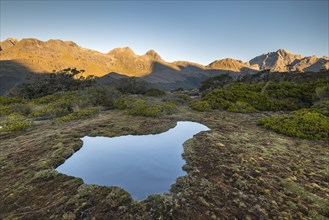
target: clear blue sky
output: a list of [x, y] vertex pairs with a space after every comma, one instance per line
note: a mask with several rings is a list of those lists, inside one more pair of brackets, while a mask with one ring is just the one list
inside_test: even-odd
[[328, 13], [329, 9], [328, 0], [322, 1], [193, 1], [36, 1], [1, 1], [1, 41], [11, 36], [19, 39], [26, 38], [37, 38], [41, 40], [56, 39], [71, 40], [83, 47], [106, 53], [116, 47], [130, 46], [137, 54], [143, 54], [150, 49], [156, 50], [166, 61], [187, 60], [207, 64], [215, 60], [230, 57], [246, 61], [260, 54], [282, 48], [295, 53], [306, 55], [328, 56]]

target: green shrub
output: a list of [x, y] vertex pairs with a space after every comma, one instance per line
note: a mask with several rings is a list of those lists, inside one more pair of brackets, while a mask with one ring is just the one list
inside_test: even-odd
[[103, 87], [97, 86], [99, 87], [93, 87], [86, 90], [82, 92], [80, 92], [79, 97], [79, 106], [86, 107], [88, 104], [92, 106], [102, 106], [111, 109], [115, 107], [114, 100], [118, 99], [121, 95], [118, 90], [114, 89], [114, 88], [102, 86]]
[[12, 112], [14, 112], [19, 113], [23, 115], [28, 116], [32, 111], [31, 105], [27, 104], [23, 104], [15, 103], [16, 104], [12, 104], [10, 108]]
[[149, 104], [143, 100], [137, 100], [132, 103], [131, 106], [128, 107], [127, 112], [128, 114], [136, 116], [155, 117], [157, 117], [163, 115], [170, 114], [174, 113], [177, 109], [177, 106], [173, 103], [150, 104]]
[[227, 110], [231, 112], [238, 112], [243, 113], [256, 112], [257, 110], [252, 106], [248, 103], [246, 102], [238, 101], [232, 104], [231, 105]]
[[288, 82], [282, 82], [278, 83], [270, 82], [263, 82], [252, 84], [233, 83], [223, 87], [222, 89], [216, 89], [210, 92], [203, 94], [202, 100], [208, 102], [213, 109], [222, 109], [226, 110], [229, 108], [234, 111], [237, 101], [247, 103], [257, 110], [262, 111], [290, 111], [312, 106], [315, 100], [315, 90], [316, 86], [322, 86], [326, 81], [321, 81], [319, 82], [314, 82], [299, 84]]
[[58, 106], [67, 109], [68, 113], [72, 113], [74, 108], [84, 108], [94, 106], [102, 106], [110, 109], [115, 107], [114, 100], [118, 99], [121, 95], [116, 89], [110, 87], [100, 86], [90, 87], [82, 89], [84, 90], [74, 91], [58, 92], [54, 94], [35, 99], [32, 101], [36, 104], [48, 104], [52, 106]]
[[10, 97], [0, 96], [0, 106], [3, 105], [7, 105], [15, 103], [22, 103], [23, 101], [23, 99], [19, 97]]
[[233, 93], [223, 90], [215, 89], [213, 92], [206, 94], [204, 98], [201, 100], [206, 101], [207, 101], [213, 109], [227, 109], [230, 105], [232, 102], [236, 102], [237, 100]]
[[32, 117], [40, 117], [51, 118], [55, 118], [62, 117], [69, 114], [73, 112], [73, 110], [72, 108], [68, 108], [58, 107], [56, 105], [52, 104], [50, 104], [46, 105], [38, 106], [38, 108], [32, 111], [30, 115]]
[[158, 104], [161, 111], [164, 115], [168, 114], [172, 114], [178, 111], [176, 110], [178, 109], [176, 104], [172, 102], [164, 102], [159, 104]]
[[290, 114], [276, 117], [271, 117], [263, 118], [259, 120], [259, 124], [265, 127], [286, 135], [304, 138], [310, 139], [329, 140], [329, 118], [322, 114], [318, 112], [313, 111], [309, 109], [301, 109], [303, 110], [295, 111]]
[[166, 93], [163, 91], [159, 89], [153, 88], [148, 90], [147, 91], [145, 95], [150, 96], [157, 97], [164, 96]]
[[163, 102], [169, 102], [174, 103], [180, 105], [185, 105], [190, 103], [192, 99], [191, 100], [190, 96], [184, 93], [178, 92], [169, 92], [171, 93], [167, 93], [162, 99]]
[[62, 97], [66, 95], [68, 95], [68, 93], [58, 92], [57, 93], [50, 95], [44, 96], [39, 98], [33, 99], [34, 103], [39, 104], [47, 104], [52, 103], [58, 100]]
[[193, 103], [192, 103], [190, 107], [194, 110], [202, 112], [211, 111], [211, 105], [206, 101], [197, 101]]
[[8, 115], [12, 113], [11, 108], [11, 106], [9, 105], [5, 105], [7, 106], [1, 106], [0, 109], [0, 116], [3, 115]]
[[329, 99], [324, 99], [326, 100], [322, 100], [315, 103], [312, 107], [312, 109], [313, 109], [318, 112], [329, 117]]
[[201, 86], [200, 87], [200, 91], [213, 90], [213, 89], [223, 87], [223, 86], [228, 84], [232, 82], [233, 82], [233, 78], [227, 74], [222, 74], [217, 76], [208, 78], [202, 82]]
[[191, 101], [191, 97], [189, 95], [182, 93], [184, 94], [180, 94], [179, 97], [180, 98], [187, 102]]
[[329, 84], [327, 84], [327, 85], [319, 87], [316, 88], [316, 96], [321, 100], [325, 99], [329, 99]]
[[28, 116], [32, 111], [32, 106], [34, 106], [30, 103], [25, 104], [21, 103], [13, 103], [8, 105], [2, 106], [0, 108], [0, 115], [8, 115], [15, 112], [23, 115]]
[[18, 113], [13, 113], [5, 117], [4, 121], [2, 121], [0, 122], [0, 126], [2, 126], [2, 128], [0, 128], [0, 131], [5, 131], [10, 132], [14, 131], [23, 130], [30, 126], [32, 124], [31, 122], [26, 120], [24, 116]]
[[161, 111], [159, 107], [154, 105], [152, 106], [148, 105], [145, 101], [141, 100], [136, 100], [138, 101], [133, 102], [130, 108], [127, 110], [128, 114], [136, 116], [137, 116], [156, 117], [161, 115]]
[[133, 101], [133, 100], [125, 98], [126, 97], [122, 97], [118, 99], [114, 102], [115, 109], [116, 108], [122, 110], [126, 109], [130, 106]]
[[63, 95], [62, 97], [55, 101], [48, 104], [48, 106], [47, 104], [43, 110], [44, 116], [49, 116], [52, 118], [56, 118], [61, 117], [74, 112], [74, 106], [76, 106], [76, 101], [74, 96], [70, 95]]
[[23, 103], [26, 103], [24, 99], [17, 97], [8, 97], [0, 96], [0, 115], [8, 115], [12, 113], [17, 112], [26, 115], [28, 115], [31, 110], [29, 105]]
[[66, 122], [81, 119], [89, 118], [95, 115], [98, 111], [98, 109], [96, 108], [88, 108], [84, 109], [71, 113], [60, 118], [61, 121]]
[[54, 110], [50, 108], [48, 108], [48, 105], [41, 105], [39, 106], [30, 113], [30, 117], [51, 117], [52, 113], [51, 115], [51, 110]]
[[120, 91], [121, 93], [126, 94], [144, 94], [148, 91], [149, 87], [149, 86], [145, 81], [138, 79], [135, 77], [129, 77], [131, 78], [126, 78], [120, 79], [117, 83], [116, 89]]
[[[43, 97], [37, 100], [34, 100], [34, 103], [39, 103], [32, 111], [30, 115], [32, 117], [56, 118], [62, 117], [69, 114], [74, 112], [74, 107], [77, 106], [76, 101], [76, 96], [75, 96], [71, 93], [61, 93], [61, 95], [60, 96], [56, 94], [48, 96]], [[40, 104], [41, 103], [48, 103], [46, 104]]]
[[91, 75], [86, 78], [82, 77], [84, 76], [77, 77], [79, 74], [84, 72], [84, 70], [78, 70], [74, 68], [67, 68], [55, 73], [45, 74], [41, 74], [32, 82], [19, 84], [12, 92], [16, 96], [29, 99], [37, 98], [53, 94], [58, 92], [69, 91], [77, 90], [92, 86], [96, 83]]
[[157, 117], [162, 115], [161, 108], [160, 110], [159, 106], [153, 105], [151, 106], [150, 106], [146, 108], [145, 109], [143, 113], [139, 114], [136, 111], [135, 115], [139, 115], [149, 117]]

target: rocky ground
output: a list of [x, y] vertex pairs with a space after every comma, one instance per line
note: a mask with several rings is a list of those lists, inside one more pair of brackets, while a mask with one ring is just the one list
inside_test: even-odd
[[[25, 132], [0, 134], [0, 219], [329, 219], [329, 144], [325, 142], [306, 140], [284, 136], [265, 129], [256, 125], [257, 119], [269, 113], [241, 114], [216, 111], [208, 113], [198, 113], [183, 109], [177, 114], [160, 118], [131, 117], [120, 111], [104, 111], [95, 118], [66, 123], [47, 121], [37, 123]], [[197, 121], [212, 129], [198, 134], [184, 144], [184, 157], [187, 163], [184, 167], [188, 174], [177, 179], [176, 183], [172, 185], [171, 192], [164, 195], [154, 195], [143, 201], [133, 201], [128, 193], [117, 187], [104, 187], [84, 184], [83, 180], [58, 173], [54, 169], [83, 145], [79, 138], [86, 135], [93, 136], [117, 136], [131, 134], [146, 134], [163, 132], [174, 126], [177, 120], [186, 120]]]

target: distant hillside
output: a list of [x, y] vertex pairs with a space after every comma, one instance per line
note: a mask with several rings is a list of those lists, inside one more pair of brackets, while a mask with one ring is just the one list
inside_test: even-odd
[[116, 48], [105, 54], [92, 50], [83, 48], [71, 41], [54, 40], [42, 41], [30, 38], [26, 39], [18, 40], [14, 38], [10, 38], [0, 43], [0, 62], [2, 67], [0, 69], [0, 94], [3, 94], [18, 83], [25, 81], [30, 73], [48, 73], [61, 70], [69, 67], [84, 70], [83, 76], [94, 75], [99, 77], [98, 82], [104, 84], [112, 83], [119, 78], [130, 76], [139, 77], [158, 88], [169, 89], [174, 89], [179, 87], [186, 88], [193, 88], [199, 85], [204, 79], [224, 73], [228, 73], [235, 77], [240, 74], [254, 74], [259, 71], [280, 72], [303, 72], [307, 71], [316, 72], [329, 69], [329, 61], [328, 57], [315, 57], [317, 56], [306, 57], [288, 52], [282, 49], [275, 52], [270, 52], [256, 57], [247, 62], [240, 61], [230, 58], [215, 61], [206, 66], [199, 64], [186, 61], [165, 62], [156, 51], [150, 50], [143, 55], [137, 55], [128, 47], [120, 48]]
[[246, 73], [254, 73], [258, 72], [258, 65], [249, 65], [249, 63], [246, 63], [242, 61], [229, 58], [225, 58], [227, 59], [217, 60], [211, 63], [207, 66], [208, 69], [212, 69], [229, 70], [237, 72]]
[[179, 70], [183, 67], [190, 66], [194, 66], [199, 69], [212, 70], [227, 70], [237, 72], [242, 72], [253, 73], [258, 70], [264, 70], [268, 69], [274, 72], [301, 71], [319, 71], [323, 69], [329, 69], [329, 57], [315, 57], [317, 56], [306, 57], [294, 54], [282, 49], [275, 52], [270, 52], [256, 57], [247, 62], [245, 62], [229, 58], [215, 61], [206, 66], [186, 61], [165, 62], [156, 51], [152, 50], [143, 55], [136, 55], [129, 47], [121, 48], [116, 48], [105, 54], [92, 50], [83, 48], [71, 41], [54, 40], [42, 41], [30, 38], [26, 39], [18, 40], [14, 38], [10, 38], [0, 43], [0, 60], [14, 60], [20, 63], [24, 66], [35, 72], [51, 72], [60, 70], [69, 67], [73, 67], [79, 69], [84, 69], [86, 75], [92, 74], [98, 76], [103, 76], [111, 72], [115, 72], [129, 76], [142, 76], [155, 72], [154, 63], [159, 63], [172, 69]]
[[0, 60], [14, 60], [29, 69], [35, 72], [49, 72], [58, 71], [70, 67], [85, 70], [85, 75], [103, 76], [111, 72], [117, 72], [124, 75], [131, 76], [143, 76], [149, 74], [153, 69], [153, 63], [156, 62], [161, 63], [174, 69], [178, 70], [179, 66], [174, 63], [170, 63], [163, 61], [159, 55], [153, 50], [148, 51], [147, 53], [141, 56], [137, 55], [128, 47], [122, 48], [116, 48], [105, 54], [95, 51], [83, 48], [71, 41], [53, 40], [49, 40], [45, 42], [35, 39], [25, 39], [18, 41], [16, 39], [11, 38], [0, 43], [1, 52], [0, 50], [1, 57]]
[[[168, 66], [158, 62], [153, 62], [152, 69], [150, 74], [137, 78], [140, 80], [142, 80], [148, 83], [154, 87], [166, 90], [170, 90], [180, 88], [195, 88], [201, 85], [202, 81], [209, 77], [210, 77], [222, 74], [228, 74], [234, 78], [235, 78], [240, 74], [232, 71], [220, 70], [211, 70], [198, 67], [194, 65], [180, 65], [178, 69]], [[96, 80], [99, 84], [108, 85], [116, 84], [119, 79], [126, 78], [127, 76], [113, 72], [98, 78]]]

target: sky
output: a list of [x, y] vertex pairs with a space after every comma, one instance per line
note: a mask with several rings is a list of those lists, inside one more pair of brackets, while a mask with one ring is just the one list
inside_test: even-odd
[[266, 0], [262, 1], [167, 1], [87, 1], [19, 1], [15, 0], [7, 1], [1, 0], [0, 41], [11, 37], [19, 39], [26, 38], [36, 38], [44, 41], [52, 39], [72, 40], [82, 47], [106, 53], [114, 48], [127, 46], [134, 50], [136, 54], [142, 55], [152, 48], [166, 61], [186, 60], [203, 64], [208, 64], [212, 61], [229, 57], [245, 61], [264, 53], [282, 48], [297, 54], [325, 56], [329, 56], [329, 39], [328, 26], [329, 0], [317, 1], [313, 0], [277, 1]]

